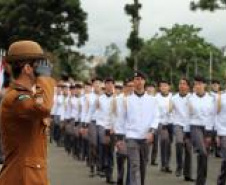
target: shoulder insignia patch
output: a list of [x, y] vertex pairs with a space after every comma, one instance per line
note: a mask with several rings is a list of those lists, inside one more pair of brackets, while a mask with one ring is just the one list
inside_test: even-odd
[[25, 100], [26, 99], [30, 99], [32, 97], [30, 95], [22, 94], [18, 96], [18, 100], [21, 101]]

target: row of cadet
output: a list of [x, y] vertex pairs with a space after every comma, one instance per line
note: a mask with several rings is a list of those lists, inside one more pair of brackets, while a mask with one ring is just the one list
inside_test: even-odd
[[[83, 85], [79, 83], [72, 84], [60, 81], [57, 86], [54, 98], [54, 105], [51, 114], [53, 119], [53, 125], [51, 131], [51, 138], [56, 142], [57, 146], [64, 146], [66, 152], [79, 160], [85, 160], [90, 170], [90, 177], [99, 176], [105, 178], [107, 183], [111, 184], [115, 183], [113, 178], [114, 156], [116, 152], [117, 176], [117, 184], [138, 185], [144, 185], [148, 161], [150, 158], [150, 164], [154, 166], [158, 165], [157, 160], [158, 152], [160, 157], [160, 170], [164, 173], [172, 173], [171, 164], [171, 153], [174, 137], [176, 148], [176, 164], [175, 175], [179, 177], [183, 176], [185, 181], [194, 181], [196, 185], [206, 185], [207, 176], [208, 158], [209, 154], [213, 152], [216, 157], [222, 157], [222, 164], [217, 183], [217, 185], [225, 185], [226, 175], [226, 93], [220, 90], [220, 84], [217, 80], [212, 82], [212, 91], [208, 92], [206, 90], [207, 84], [204, 78], [200, 76], [195, 77], [192, 88], [189, 80], [185, 78], [180, 79], [178, 87], [178, 92], [174, 93], [170, 92], [170, 83], [165, 80], [159, 81], [158, 86], [158, 92], [155, 84], [146, 84], [146, 79], [144, 74], [139, 71], [135, 71], [134, 76], [123, 83], [115, 82], [113, 78], [107, 78], [103, 81], [98, 78], [93, 79], [91, 83], [87, 82]], [[192, 153], [194, 150], [197, 154], [197, 175], [195, 180], [192, 176]]]

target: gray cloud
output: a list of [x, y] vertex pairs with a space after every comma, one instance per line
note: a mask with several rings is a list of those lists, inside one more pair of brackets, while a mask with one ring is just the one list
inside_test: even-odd
[[[197, 11], [192, 13], [189, 9], [189, 0], [141, 0], [143, 6], [141, 12], [142, 19], [140, 28], [140, 32], [141, 37], [148, 39], [156, 33], [160, 27], [171, 27], [174, 23], [183, 24], [193, 24], [204, 29], [200, 35], [206, 38], [210, 42], [212, 42], [218, 46], [226, 45], [226, 25], [225, 23], [226, 11], [218, 11], [213, 13]], [[116, 43], [125, 55], [128, 51], [126, 48], [126, 40], [130, 32], [131, 27], [128, 16], [124, 12], [124, 8], [125, 4], [133, 1], [131, 0], [81, 0], [83, 8], [88, 14], [88, 20], [89, 34], [90, 38], [85, 47], [80, 50], [89, 55], [102, 55], [106, 46], [112, 42]]]

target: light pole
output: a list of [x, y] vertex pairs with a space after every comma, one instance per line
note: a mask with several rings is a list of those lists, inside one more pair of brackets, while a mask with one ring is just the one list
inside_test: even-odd
[[209, 58], [210, 56], [209, 61], [209, 73], [210, 77], [209, 75], [210, 79], [210, 86], [212, 84], [212, 80], [213, 66], [213, 54], [211, 50], [210, 49]]

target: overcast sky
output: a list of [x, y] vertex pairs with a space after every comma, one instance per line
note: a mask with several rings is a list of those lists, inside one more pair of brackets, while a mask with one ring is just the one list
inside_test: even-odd
[[[220, 47], [226, 45], [226, 11], [218, 11], [213, 13], [197, 11], [199, 12], [193, 12], [189, 10], [189, 4], [190, 0], [140, 0], [143, 6], [141, 10], [141, 15], [142, 17], [140, 31], [140, 36], [146, 39], [150, 38], [157, 32], [160, 27], [171, 27], [174, 23], [183, 24], [193, 24], [204, 29], [202, 30], [201, 36], [205, 37], [208, 41], [213, 43]], [[88, 24], [89, 40], [81, 50], [88, 55], [103, 55], [106, 46], [113, 42], [117, 44], [124, 55], [128, 52], [126, 48], [126, 41], [131, 30], [131, 26], [129, 18], [124, 12], [124, 7], [126, 3], [134, 1], [132, 0], [81, 0], [83, 9], [88, 13]]]

